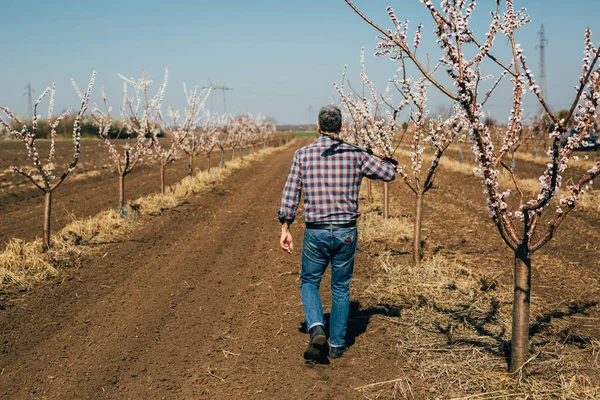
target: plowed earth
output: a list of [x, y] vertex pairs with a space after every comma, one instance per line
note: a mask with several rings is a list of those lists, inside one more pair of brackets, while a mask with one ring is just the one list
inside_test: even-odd
[[[107, 245], [78, 270], [67, 271], [60, 282], [47, 283], [25, 293], [9, 295], [0, 308], [0, 398], [15, 399], [45, 398], [58, 399], [84, 398], [143, 399], [253, 398], [268, 399], [342, 399], [365, 398], [355, 388], [372, 383], [395, 379], [405, 373], [418, 383], [418, 371], [406, 372], [391, 343], [394, 326], [374, 315], [386, 312], [378, 308], [363, 309], [357, 300], [371, 276], [369, 249], [359, 250], [353, 290], [353, 306], [348, 333], [349, 350], [343, 357], [326, 364], [306, 364], [301, 357], [308, 337], [302, 328], [303, 317], [298, 287], [302, 230], [299, 223], [293, 229], [296, 251], [291, 257], [278, 249], [279, 227], [275, 215], [294, 149], [289, 147], [230, 176], [225, 183], [158, 217], [151, 217], [126, 241]], [[454, 174], [446, 177], [440, 172], [440, 190], [429, 195], [425, 213], [425, 252], [458, 253], [481, 260], [481, 268], [501, 273], [500, 279], [511, 281], [511, 257], [485, 213], [479, 182], [473, 177]], [[586, 279], [598, 279], [598, 216], [574, 214], [561, 237], [540, 253], [534, 279], [545, 284], [533, 287], [538, 296], [561, 303], [583, 292], [593, 292], [587, 300], [598, 303], [598, 291], [589, 289]], [[392, 184], [392, 198], [410, 208], [412, 198], [400, 183]], [[597, 307], [582, 324], [588, 335], [598, 337]], [[409, 242], [396, 253], [409, 255]], [[324, 304], [329, 304], [329, 290], [323, 290]], [[73, 194], [75, 203], [88, 201]]]
[[[95, 215], [102, 210], [118, 206], [118, 178], [115, 165], [110, 161], [105, 145], [100, 140], [83, 140], [80, 159], [76, 168], [54, 192], [51, 219], [51, 228], [53, 232], [63, 227], [71, 220]], [[27, 240], [42, 236], [43, 207], [44, 195], [27, 178], [9, 171], [0, 162], [0, 249], [4, 248], [4, 244], [12, 237]], [[125, 185], [126, 200], [130, 201], [159, 191], [159, 167], [150, 158], [135, 167], [131, 173], [126, 176]], [[30, 167], [23, 144], [19, 141], [0, 141], [0, 159], [4, 164]], [[165, 170], [165, 183], [170, 186], [187, 175], [187, 156], [167, 166]], [[56, 175], [59, 175], [72, 159], [72, 143], [60, 140], [57, 144], [57, 164]], [[49, 149], [49, 141], [41, 141], [36, 145], [42, 157], [47, 156]], [[194, 168], [207, 168], [206, 156], [200, 156], [195, 159]], [[210, 161], [212, 166], [219, 165], [220, 151], [214, 151]]]

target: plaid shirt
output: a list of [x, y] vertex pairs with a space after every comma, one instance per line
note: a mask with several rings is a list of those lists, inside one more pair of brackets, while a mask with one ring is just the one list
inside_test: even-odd
[[295, 152], [290, 172], [284, 188], [278, 217], [281, 222], [293, 223], [300, 198], [301, 191], [304, 190], [304, 221], [310, 223], [346, 223], [357, 219], [361, 215], [358, 211], [358, 199], [362, 178], [378, 179], [388, 182], [395, 179], [395, 169], [391, 163], [379, 161], [372, 156], [325, 136], [321, 136], [316, 142], [302, 148]]

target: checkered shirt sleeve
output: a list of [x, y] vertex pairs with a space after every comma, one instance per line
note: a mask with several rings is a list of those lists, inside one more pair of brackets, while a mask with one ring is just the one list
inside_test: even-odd
[[395, 179], [396, 173], [394, 166], [388, 162], [382, 162], [376, 159], [374, 156], [361, 152], [360, 155], [362, 159], [361, 166], [362, 174], [369, 179], [380, 180], [387, 182], [393, 181]]
[[298, 158], [298, 154], [300, 150], [297, 150], [294, 155], [291, 168], [286, 181], [283, 192], [278, 217], [281, 223], [288, 222], [293, 223], [295, 219], [295, 215], [301, 195], [302, 185], [302, 174]]

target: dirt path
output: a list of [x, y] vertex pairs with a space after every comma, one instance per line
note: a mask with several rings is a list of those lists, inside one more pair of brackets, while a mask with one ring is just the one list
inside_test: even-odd
[[[346, 356], [331, 365], [306, 365], [301, 357], [308, 336], [299, 329], [303, 319], [298, 287], [299, 253], [287, 257], [277, 246], [279, 225], [274, 217], [293, 151], [291, 147], [231, 176], [223, 188], [192, 199], [189, 203], [147, 224], [130, 240], [118, 245], [112, 245], [62, 283], [41, 287], [14, 301], [16, 305], [0, 312], [0, 398], [7, 398], [309, 398], [361, 398], [353, 388], [373, 380], [364, 371], [375, 368], [393, 378], [392, 362], [372, 363], [368, 343], [353, 346]], [[368, 316], [353, 323], [354, 336], [365, 332]], [[296, 244], [300, 249], [301, 237], [296, 227]]]

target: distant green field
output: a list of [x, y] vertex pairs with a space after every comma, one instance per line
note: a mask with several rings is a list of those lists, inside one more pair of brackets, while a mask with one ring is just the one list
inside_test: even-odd
[[301, 131], [297, 132], [294, 132], [295, 137], [311, 137], [313, 138], [317, 136], [317, 132], [315, 131]]

